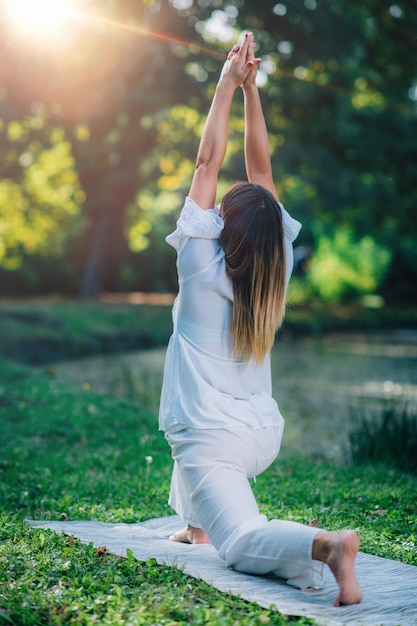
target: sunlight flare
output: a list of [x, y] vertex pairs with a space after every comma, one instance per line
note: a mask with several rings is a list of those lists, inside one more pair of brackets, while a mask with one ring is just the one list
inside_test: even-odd
[[39, 31], [46, 32], [51, 31], [55, 28], [62, 25], [70, 13], [71, 7], [70, 0], [6, 0], [6, 4], [9, 16], [18, 28], [26, 31], [39, 32]]

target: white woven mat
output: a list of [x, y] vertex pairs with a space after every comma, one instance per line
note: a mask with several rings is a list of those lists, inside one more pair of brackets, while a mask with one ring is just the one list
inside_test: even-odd
[[325, 626], [417, 626], [417, 567], [359, 552], [357, 560], [357, 574], [364, 591], [364, 600], [358, 605], [334, 608], [332, 603], [337, 594], [337, 586], [330, 572], [326, 570], [326, 584], [323, 590], [311, 590], [301, 591], [274, 577], [263, 577], [246, 575], [226, 568], [211, 545], [201, 545], [193, 546], [170, 541], [167, 537], [180, 528], [181, 524], [177, 516], [169, 516], [135, 524], [116, 524], [91, 521], [26, 521], [32, 528], [45, 528], [75, 536], [84, 543], [92, 543], [96, 546], [106, 546], [111, 553], [124, 556], [128, 548], [132, 550], [136, 558], [143, 561], [153, 558], [159, 563], [177, 567], [193, 577], [204, 580], [218, 590], [231, 593], [249, 601], [253, 601], [266, 608], [274, 604], [282, 614], [315, 618], [317, 624]]

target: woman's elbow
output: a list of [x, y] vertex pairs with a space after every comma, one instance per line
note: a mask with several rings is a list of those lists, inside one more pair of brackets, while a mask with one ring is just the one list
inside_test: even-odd
[[197, 160], [195, 167], [195, 172], [200, 175], [207, 176], [212, 176], [213, 174], [217, 175], [220, 169], [221, 165], [221, 161], [213, 157], [202, 157]]

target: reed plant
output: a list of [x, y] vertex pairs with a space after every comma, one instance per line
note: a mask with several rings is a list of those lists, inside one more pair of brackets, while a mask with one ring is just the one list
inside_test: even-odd
[[353, 428], [349, 434], [349, 446], [348, 457], [353, 464], [376, 463], [383, 463], [394, 466], [404, 471], [417, 474], [417, 407], [415, 403], [407, 402], [402, 399], [388, 398], [368, 406], [364, 403], [351, 407], [351, 417]]

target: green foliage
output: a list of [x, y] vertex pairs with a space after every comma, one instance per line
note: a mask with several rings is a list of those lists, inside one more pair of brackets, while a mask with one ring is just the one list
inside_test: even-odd
[[356, 297], [367, 294], [373, 294], [381, 284], [390, 261], [391, 256], [389, 250], [379, 245], [369, 235], [355, 242], [351, 229], [339, 227], [332, 237], [324, 235], [319, 236], [317, 246], [308, 265], [307, 280], [311, 287], [313, 292], [326, 302], [338, 303]]
[[[282, 139], [272, 156], [278, 187], [289, 210], [304, 223], [300, 242], [316, 247], [314, 236], [318, 223], [328, 232], [336, 231], [340, 223], [348, 223], [358, 240], [370, 234], [378, 245], [390, 248], [394, 260], [389, 277], [381, 287], [387, 296], [414, 300], [416, 275], [414, 254], [406, 244], [415, 228], [411, 221], [417, 197], [414, 182], [417, 175], [416, 145], [412, 140], [416, 132], [416, 41], [409, 37], [404, 45], [404, 34], [417, 26], [417, 14], [410, 2], [398, 6], [374, 1], [360, 4], [341, 0], [305, 3], [301, 0], [277, 5], [273, 2], [263, 2], [261, 11], [255, 0], [247, 0], [239, 13], [239, 24], [254, 29], [256, 38], [261, 21], [266, 29], [259, 38], [259, 53], [268, 63], [267, 80], [262, 92], [267, 122], [274, 136]], [[300, 177], [300, 190], [314, 190], [314, 195], [304, 192], [304, 198], [289, 195], [285, 187], [285, 178], [292, 175]]]
[[[10, 270], [16, 270], [24, 264], [25, 258], [35, 255], [45, 256], [51, 260], [62, 257], [68, 250], [69, 241], [81, 232], [81, 208], [85, 197], [80, 184], [71, 150], [71, 145], [60, 130], [55, 129], [51, 134], [51, 145], [46, 148], [35, 142], [27, 147], [27, 151], [22, 153], [20, 160], [23, 165], [20, 180], [5, 179], [0, 181], [0, 267]], [[16, 140], [20, 139], [17, 129], [24, 131], [24, 127], [16, 122], [9, 125], [9, 135]], [[10, 127], [16, 130], [11, 134]]]
[[353, 464], [382, 463], [398, 467], [402, 470], [417, 473], [417, 414], [415, 406], [392, 401], [384, 401], [380, 407], [363, 407], [359, 406], [351, 409], [353, 428], [349, 435], [350, 448], [348, 455]]
[[[126, 235], [126, 212], [133, 202], [139, 188], [146, 187], [140, 165], [146, 160], [154, 141], [153, 130], [145, 124], [148, 117], [181, 100], [190, 85], [181, 53], [182, 46], [174, 45], [176, 41], [191, 40], [194, 30], [187, 20], [180, 19], [170, 3], [140, 2], [129, 0], [107, 4], [97, 0], [90, 0], [88, 4], [86, 19], [68, 19], [64, 26], [65, 35], [61, 38], [43, 37], [41, 42], [35, 29], [28, 33], [23, 46], [7, 15], [2, 20], [4, 31], [0, 43], [3, 71], [0, 99], [0, 148], [7, 151], [8, 167], [3, 170], [13, 182], [19, 183], [18, 162], [20, 154], [27, 152], [31, 134], [21, 121], [28, 117], [30, 109], [42, 110], [46, 118], [65, 131], [65, 136], [70, 139], [77, 170], [85, 195], [83, 206], [83, 228], [76, 241], [70, 243], [80, 272], [79, 289], [88, 298], [102, 290], [113, 291], [120, 290], [129, 267], [135, 275], [141, 277], [140, 261], [130, 252]], [[147, 234], [145, 220], [139, 217], [139, 226], [133, 234], [132, 247], [136, 251], [145, 249]], [[46, 144], [48, 130], [45, 125], [38, 128], [39, 142]], [[63, 222], [59, 234], [68, 241], [69, 232]], [[9, 150], [10, 142], [19, 142], [19, 149]], [[61, 254], [61, 264], [68, 263], [68, 258]], [[35, 67], [42, 67], [41, 81]], [[48, 280], [42, 287], [48, 291]], [[61, 282], [63, 290], [68, 286]]]
[[[209, 0], [203, 3], [115, 1], [111, 3], [89, 0], [89, 18], [66, 26], [69, 35], [54, 45], [28, 34], [24, 46], [6, 18], [0, 44], [3, 66], [0, 114], [1, 208], [0, 229], [0, 261], [17, 279], [2, 273], [8, 287], [24, 291], [43, 272], [42, 289], [50, 290], [60, 283], [67, 290], [69, 281], [52, 280], [53, 271], [36, 262], [35, 252], [46, 256], [55, 270], [60, 261], [64, 275], [69, 246], [76, 256], [84, 295], [129, 288], [172, 289], [174, 275], [164, 267], [173, 260], [162, 253], [159, 239], [166, 234], [171, 218], [152, 217], [144, 204], [146, 194], [155, 197], [155, 205], [172, 212], [189, 186], [202, 125], [225, 52], [242, 29], [253, 29], [262, 61], [258, 78], [270, 135], [273, 168], [280, 194], [292, 214], [304, 223], [300, 243], [315, 246], [314, 236], [318, 222], [326, 232], [336, 231], [340, 223], [349, 224], [358, 241], [370, 235], [375, 244], [392, 250], [392, 264], [379, 290], [393, 301], [416, 300], [416, 222], [415, 218], [417, 165], [416, 150], [417, 53], [414, 32], [417, 26], [417, 13], [412, 2], [393, 4], [374, 0], [364, 3], [336, 0], [282, 2], [247, 0], [231, 8], [224, 0]], [[238, 94], [232, 110], [230, 147], [220, 186], [221, 193], [229, 182], [244, 177], [242, 150], [242, 101]], [[49, 153], [51, 128], [61, 129], [72, 150]], [[344, 284], [341, 293], [362, 293], [363, 287], [351, 290], [349, 271], [333, 258]], [[76, 161], [60, 178], [58, 164], [71, 157]], [[83, 211], [83, 220], [72, 209], [73, 202]], [[317, 289], [327, 293], [326, 278]], [[42, 81], [33, 68], [42, 66]], [[52, 160], [56, 160], [56, 172], [49, 171]], [[377, 272], [367, 273], [377, 283]]]
[[130, 206], [127, 213], [127, 224], [126, 233], [130, 249], [134, 252], [141, 252], [147, 249], [152, 243], [154, 258], [162, 254], [167, 263], [168, 248], [165, 243], [165, 238], [174, 227], [174, 221], [177, 217], [185, 197], [186, 192], [182, 193], [178, 190], [171, 192], [165, 190], [153, 193], [147, 188], [138, 193], [135, 203]]

